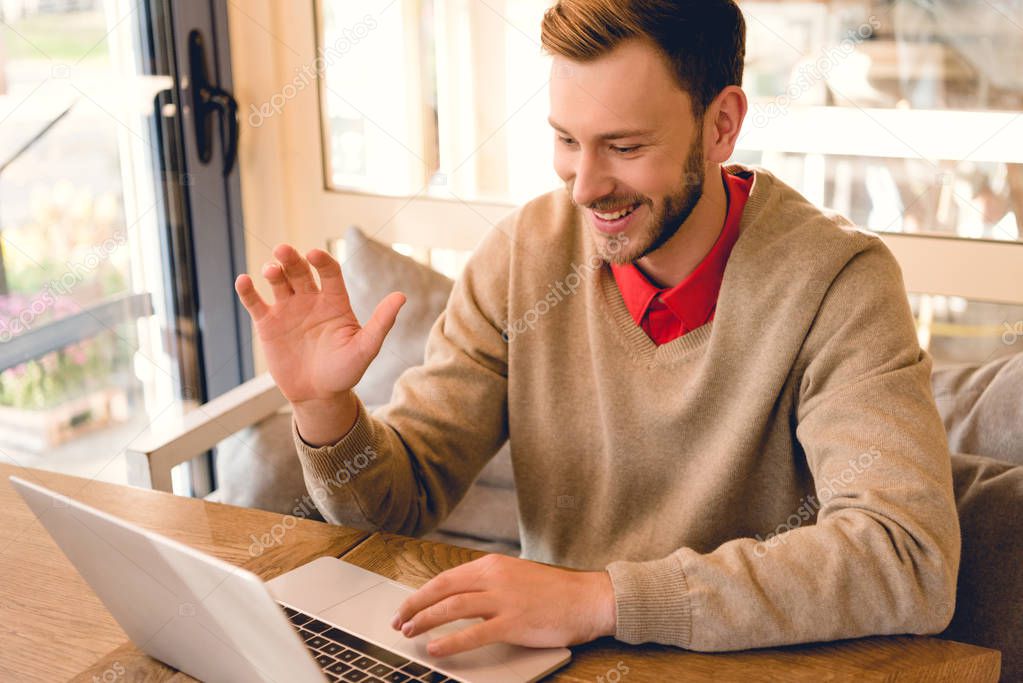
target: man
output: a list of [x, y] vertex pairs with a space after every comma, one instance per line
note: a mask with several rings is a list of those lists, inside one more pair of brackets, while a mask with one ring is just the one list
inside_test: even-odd
[[[556, 168], [567, 187], [529, 202], [485, 236], [430, 335], [425, 364], [402, 374], [390, 404], [371, 417], [351, 390], [378, 351], [404, 300], [398, 292], [385, 297], [363, 328], [351, 312], [338, 263], [318, 249], [304, 257], [283, 244], [263, 270], [276, 302], [264, 303], [245, 274], [235, 288], [254, 319], [273, 377], [294, 407], [295, 442], [308, 487], [331, 492], [320, 506], [325, 518], [410, 534], [424, 534], [444, 519], [491, 456], [510, 437], [525, 560], [490, 555], [440, 574], [407, 600], [392, 624], [410, 637], [457, 618], [482, 617], [483, 621], [430, 643], [432, 653], [443, 656], [494, 641], [557, 647], [609, 635], [630, 643], [650, 641], [714, 651], [893, 633], [938, 633], [951, 620], [960, 547], [947, 442], [930, 390], [931, 358], [919, 347], [898, 266], [879, 238], [815, 207], [764, 169], [721, 165], [731, 156], [748, 106], [741, 85], [746, 29], [733, 0], [561, 0], [544, 15], [543, 44], [553, 55], [550, 121], [556, 132]], [[330, 480], [359, 454], [366, 465], [339, 487]]]

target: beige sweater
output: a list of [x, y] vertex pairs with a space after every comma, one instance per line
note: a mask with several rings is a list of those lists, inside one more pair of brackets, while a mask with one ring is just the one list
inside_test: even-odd
[[506, 438], [511, 441], [524, 558], [571, 567], [609, 570], [617, 602], [617, 639], [632, 643], [655, 641], [708, 652], [891, 633], [931, 633], [943, 630], [953, 613], [960, 542], [946, 437], [930, 390], [930, 356], [919, 347], [899, 268], [881, 239], [815, 207], [766, 170], [735, 165], [727, 170], [756, 174], [712, 322], [658, 348], [632, 320], [608, 268], [596, 257], [582, 216], [562, 190], [540, 197], [518, 210], [483, 239], [430, 335], [425, 364], [402, 374], [390, 403], [371, 417], [362, 406], [355, 428], [337, 445], [314, 449], [294, 435], [309, 491], [327, 519], [409, 534], [424, 534], [443, 520]]

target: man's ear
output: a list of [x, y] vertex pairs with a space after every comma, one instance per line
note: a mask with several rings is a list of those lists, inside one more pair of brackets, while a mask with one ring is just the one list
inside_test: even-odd
[[708, 146], [706, 156], [707, 162], [724, 163], [732, 156], [748, 109], [748, 100], [743, 90], [738, 86], [732, 85], [722, 90], [709, 105], [704, 120], [704, 138]]

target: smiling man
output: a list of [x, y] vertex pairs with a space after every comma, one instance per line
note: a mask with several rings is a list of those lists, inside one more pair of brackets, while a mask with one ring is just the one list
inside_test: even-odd
[[[273, 288], [274, 304], [263, 301], [245, 274], [235, 287], [253, 317], [274, 378], [294, 408], [295, 442], [308, 487], [332, 492], [319, 506], [328, 520], [411, 534], [425, 534], [446, 517], [499, 446], [511, 439], [524, 558], [491, 555], [440, 574], [407, 600], [392, 624], [410, 637], [458, 618], [481, 617], [483, 621], [430, 643], [433, 654], [446, 655], [497, 640], [533, 646], [562, 646], [609, 635], [630, 643], [655, 641], [708, 652], [882, 634], [940, 632], [951, 619], [960, 547], [946, 438], [930, 390], [931, 359], [919, 346], [898, 265], [878, 237], [812, 205], [765, 169], [728, 164], [748, 106], [741, 87], [745, 34], [743, 18], [732, 0], [561, 0], [544, 15], [542, 44], [553, 55], [550, 121], [555, 130], [556, 170], [567, 185], [520, 208], [482, 240], [430, 335], [425, 364], [402, 374], [389, 405], [370, 416], [352, 390], [378, 351], [405, 298], [397, 292], [384, 299], [363, 328], [351, 313], [339, 264], [320, 249], [303, 256], [284, 244], [262, 271]], [[377, 457], [341, 488], [328, 484], [345, 462], [370, 448]], [[553, 305], [544, 297], [574, 274], [580, 285]]]

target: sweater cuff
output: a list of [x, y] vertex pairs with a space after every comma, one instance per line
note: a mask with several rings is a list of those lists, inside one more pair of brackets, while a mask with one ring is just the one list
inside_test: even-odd
[[614, 589], [617, 614], [615, 638], [626, 643], [634, 644], [654, 642], [688, 648], [691, 642], [692, 620], [689, 592], [686, 578], [678, 557], [673, 554], [661, 559], [644, 562], [617, 561], [606, 566]]
[[292, 419], [292, 433], [298, 456], [303, 468], [321, 481], [335, 481], [341, 472], [350, 472], [353, 462], [360, 469], [365, 466], [364, 462], [360, 467], [357, 462], [367, 459], [375, 460], [377, 455], [373, 442], [373, 427], [366, 408], [356, 395], [357, 418], [355, 423], [348, 433], [337, 443], [320, 447], [313, 447], [303, 440], [299, 432], [295, 418]]

